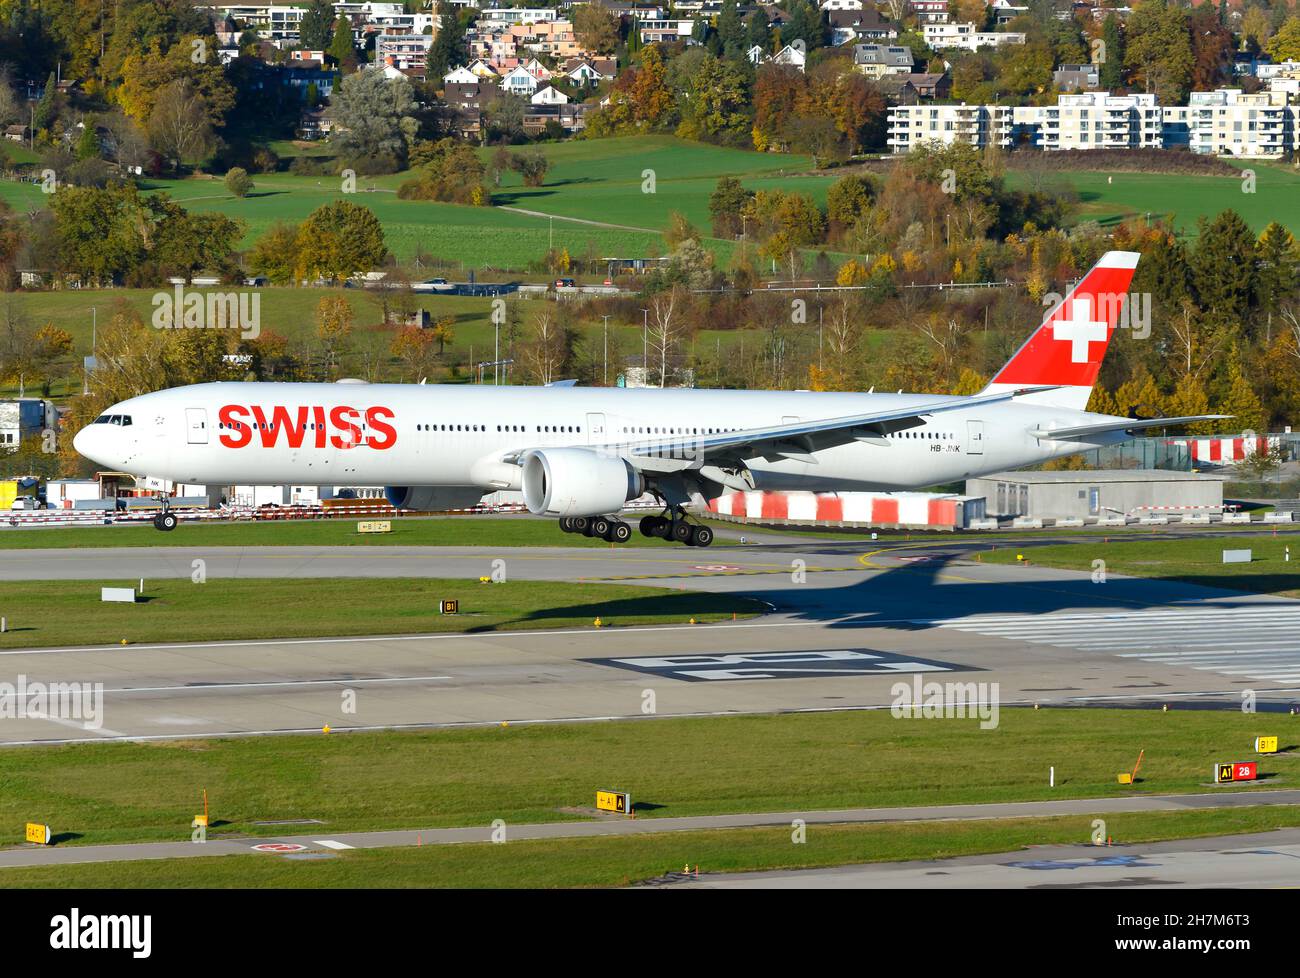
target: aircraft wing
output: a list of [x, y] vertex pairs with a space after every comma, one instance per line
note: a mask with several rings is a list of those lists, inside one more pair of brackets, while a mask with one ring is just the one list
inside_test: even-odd
[[1117, 419], [1113, 421], [1054, 429], [1031, 429], [1030, 434], [1036, 438], [1062, 441], [1085, 440], [1090, 436], [1118, 431], [1142, 430], [1155, 427], [1176, 426], [1205, 421], [1227, 419], [1233, 416], [1217, 415], [1203, 415], [1162, 418], [1140, 419]]
[[694, 462], [715, 465], [731, 463], [740, 464], [745, 460], [762, 457], [770, 461], [789, 459], [816, 464], [815, 452], [853, 441], [878, 442], [890, 433], [918, 426], [924, 418], [937, 414], [1010, 400], [1021, 395], [1056, 388], [1048, 385], [921, 403], [889, 410], [705, 435], [675, 436], [621, 446], [621, 454], [636, 468], [648, 471], [670, 471], [690, 467]]

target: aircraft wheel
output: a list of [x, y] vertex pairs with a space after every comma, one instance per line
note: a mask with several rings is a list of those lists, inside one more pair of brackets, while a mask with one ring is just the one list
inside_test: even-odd
[[647, 537], [654, 537], [658, 535], [657, 531], [658, 527], [657, 522], [660, 518], [652, 515], [643, 517], [640, 521], [639, 526], [640, 532]]
[[158, 515], [155, 519], [155, 525], [159, 530], [166, 531], [171, 531], [175, 529], [179, 521], [177, 516], [173, 513], [169, 511]]
[[690, 545], [691, 540], [692, 530], [692, 526], [683, 520], [672, 522], [670, 533], [673, 540], [677, 542]]
[[611, 523], [606, 517], [595, 517], [590, 520], [589, 525], [590, 530], [589, 535], [595, 537], [599, 537], [608, 539]]
[[571, 532], [590, 536], [590, 520], [586, 517], [574, 517], [570, 519]]
[[563, 533], [573, 533], [572, 519], [567, 517], [563, 517], [559, 519], [559, 526]]
[[614, 543], [626, 543], [630, 538], [632, 533], [632, 529], [630, 525], [620, 520], [616, 520], [611, 523], [610, 529], [606, 539]]
[[692, 528], [689, 544], [698, 547], [706, 547], [710, 546], [714, 538], [714, 533], [710, 527], [702, 525], [697, 525]]

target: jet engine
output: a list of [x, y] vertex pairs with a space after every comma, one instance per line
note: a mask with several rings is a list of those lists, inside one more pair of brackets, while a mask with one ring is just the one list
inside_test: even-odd
[[583, 448], [557, 448], [529, 452], [523, 459], [522, 487], [526, 506], [533, 514], [563, 517], [607, 515], [619, 511], [625, 502], [641, 495], [645, 490], [644, 479], [623, 459]]

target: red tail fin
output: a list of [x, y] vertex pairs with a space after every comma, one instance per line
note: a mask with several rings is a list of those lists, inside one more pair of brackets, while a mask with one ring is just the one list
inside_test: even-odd
[[1134, 252], [1111, 251], [1105, 254], [1074, 288], [1047, 315], [1040, 326], [993, 379], [987, 391], [1036, 385], [1060, 385], [1063, 390], [1031, 395], [1044, 402], [1083, 410], [1096, 379], [1109, 342], [1118, 322], [1140, 255]]

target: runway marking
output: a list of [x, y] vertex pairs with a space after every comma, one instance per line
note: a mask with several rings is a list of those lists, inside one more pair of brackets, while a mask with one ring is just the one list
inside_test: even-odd
[[452, 676], [437, 676], [401, 677], [388, 678], [300, 680], [271, 682], [223, 683], [209, 683], [148, 687], [126, 687], [105, 689], [103, 693], [184, 692], [203, 692], [215, 690], [293, 687], [321, 685], [358, 685], [376, 683], [391, 683], [422, 682], [440, 680], [452, 680]]
[[339, 850], [347, 850], [354, 849], [354, 846], [334, 840], [315, 840], [314, 844], [322, 846], [330, 849]]
[[578, 660], [592, 664], [632, 670], [661, 677], [689, 681], [711, 681], [802, 678], [830, 675], [853, 676], [931, 672], [981, 671], [974, 667], [962, 666], [871, 649], [841, 649], [679, 654]]
[[[723, 622], [700, 625], [669, 625], [613, 626], [598, 631], [594, 628], [564, 629], [510, 630], [470, 633], [448, 632], [402, 635], [368, 635], [291, 639], [239, 640], [199, 643], [142, 644], [126, 646], [85, 646], [0, 650], [0, 656], [59, 653], [176, 650], [328, 644], [446, 640], [499, 640], [509, 637], [625, 634], [646, 631], [662, 632], [791, 627], [815, 627], [860, 620], [861, 615], [853, 614], [828, 619], [781, 621]], [[871, 626], [914, 624], [914, 619], [899, 619], [872, 621]]]
[[997, 615], [920, 620], [916, 623], [1029, 643], [1101, 653], [1172, 667], [1181, 667], [1273, 683], [1300, 681], [1300, 601], [1259, 607], [1210, 607], [1013, 616]]

